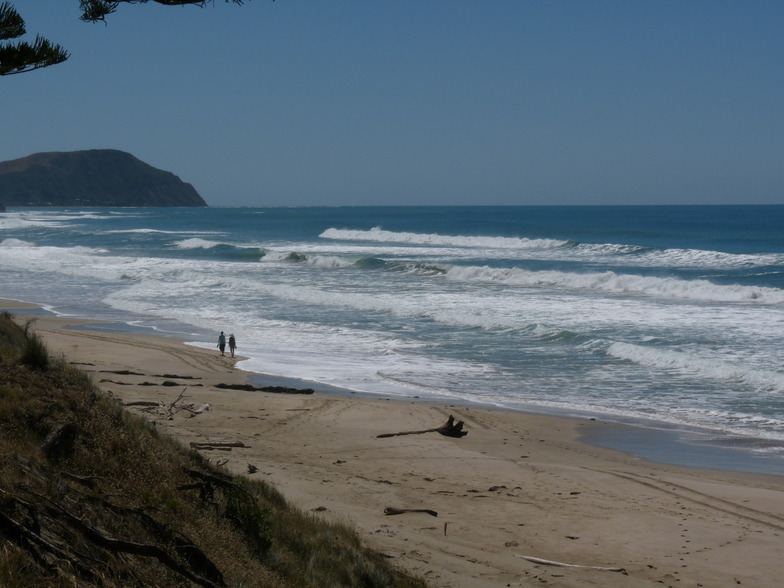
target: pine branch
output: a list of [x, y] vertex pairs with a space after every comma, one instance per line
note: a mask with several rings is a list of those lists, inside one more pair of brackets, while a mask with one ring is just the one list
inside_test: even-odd
[[[142, 4], [147, 3], [151, 0], [80, 0], [80, 8], [82, 12], [81, 20], [88, 22], [92, 22], [105, 21], [106, 17], [115, 12], [120, 4]], [[153, 2], [167, 6], [176, 6], [195, 5], [203, 8], [207, 3], [213, 3], [215, 0], [152, 0]], [[231, 0], [235, 4], [242, 5], [245, 0]]]
[[0, 40], [13, 39], [24, 35], [26, 31], [24, 21], [9, 2], [3, 2], [0, 6]]
[[0, 76], [18, 74], [53, 65], [60, 63], [68, 59], [69, 55], [61, 46], [52, 43], [39, 35], [32, 45], [26, 42], [6, 45], [0, 47]]
[[[52, 43], [39, 35], [33, 44], [25, 42], [0, 45], [0, 76], [10, 75], [27, 72], [57, 64], [67, 60], [69, 56], [68, 52], [60, 46]], [[115, 12], [120, 4], [144, 4], [150, 0], [80, 0], [81, 20], [88, 22], [105, 21], [105, 17]], [[18, 38], [26, 33], [24, 21], [9, 1], [2, 1], [0, 5], [0, 41]], [[194, 5], [202, 7], [215, 0], [151, 0], [165, 6], [175, 6]], [[245, 0], [224, 0], [241, 6]]]
[[[0, 76], [22, 73], [57, 64], [68, 59], [68, 53], [61, 47], [52, 43], [39, 35], [33, 44], [25, 42], [19, 42], [15, 44], [0, 44]], [[0, 41], [18, 38], [26, 33], [24, 21], [10, 2], [0, 2]]]

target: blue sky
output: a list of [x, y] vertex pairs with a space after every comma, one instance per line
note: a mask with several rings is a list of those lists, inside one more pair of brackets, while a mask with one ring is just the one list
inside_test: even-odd
[[241, 7], [219, 1], [204, 8], [124, 5], [103, 24], [81, 23], [77, 0], [15, 0], [16, 9], [26, 21], [30, 39], [38, 32], [69, 50], [72, 57], [63, 64], [30, 73], [0, 78], [0, 162], [38, 152], [101, 148], [122, 149], [191, 183], [212, 206], [475, 204], [675, 204], [784, 203], [784, 1], [481, 0], [251, 0]]

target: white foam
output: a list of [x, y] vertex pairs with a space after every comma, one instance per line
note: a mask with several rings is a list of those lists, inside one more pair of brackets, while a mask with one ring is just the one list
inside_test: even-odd
[[[645, 276], [637, 274], [618, 273], [613, 271], [595, 272], [530, 271], [515, 267], [497, 267], [447, 264], [420, 264], [411, 263], [399, 267], [415, 273], [430, 276], [444, 275], [450, 280], [466, 282], [487, 283], [522, 287], [584, 290], [616, 294], [650, 296], [660, 298], [715, 302], [751, 302], [761, 304], [784, 304], [784, 290], [774, 288], [728, 284], [716, 284], [704, 279], [690, 280], [672, 277]], [[360, 257], [356, 255], [349, 257], [322, 255], [312, 252], [304, 257], [307, 264], [328, 268], [342, 268], [352, 266]], [[290, 250], [268, 251], [264, 262], [290, 261], [293, 254]], [[365, 250], [361, 253], [379, 253]]]
[[767, 391], [784, 392], [784, 374], [771, 371], [758, 370], [752, 369], [746, 364], [733, 363], [712, 358], [701, 357], [694, 352], [685, 352], [618, 342], [613, 342], [607, 349], [607, 354], [616, 358], [635, 362], [641, 365], [662, 369], [676, 370], [720, 381], [734, 381], [749, 384], [759, 391]]
[[8, 238], [0, 242], [0, 247], [7, 248], [21, 248], [34, 247], [35, 245], [29, 242], [13, 238]]
[[377, 226], [369, 230], [352, 230], [332, 228], [326, 230], [318, 236], [325, 239], [371, 241], [390, 243], [401, 243], [461, 247], [507, 248], [518, 249], [535, 249], [560, 247], [565, 245], [569, 242], [552, 239], [538, 239], [499, 237], [471, 236], [456, 236], [386, 231]]
[[195, 249], [209, 249], [220, 245], [221, 243], [200, 238], [188, 238], [190, 239], [183, 240], [176, 243], [176, 248], [186, 250]]
[[0, 215], [0, 230], [12, 230], [36, 227], [58, 226], [58, 223], [46, 222], [18, 213], [4, 213]]
[[590, 290], [594, 291], [621, 294], [639, 294], [664, 298], [726, 302], [752, 302], [770, 304], [784, 304], [784, 290], [773, 288], [714, 284], [704, 279], [688, 280], [631, 274], [621, 274], [611, 271], [596, 273], [580, 273], [553, 271], [529, 271], [517, 268], [500, 268], [453, 265], [447, 270], [446, 277], [452, 280], [486, 282], [531, 287], [549, 287]]
[[211, 232], [199, 231], [173, 231], [157, 229], [141, 228], [136, 229], [123, 229], [102, 231], [102, 234], [164, 234], [183, 235], [192, 234], [197, 235], [212, 234]]
[[642, 256], [642, 262], [653, 262], [649, 265], [669, 267], [677, 267], [722, 268], [728, 269], [733, 268], [752, 267], [784, 264], [784, 256], [777, 254], [737, 254], [715, 251], [688, 249], [669, 249], [649, 252]]
[[[409, 395], [413, 389], [423, 393], [428, 388], [420, 382], [431, 380], [440, 380], [446, 373], [458, 378], [477, 377], [491, 369], [481, 364], [437, 358], [412, 352], [422, 347], [422, 342], [406, 341], [378, 333], [344, 327], [328, 327], [297, 322], [255, 320], [246, 322], [237, 327], [229, 327], [237, 334], [238, 348], [242, 354], [252, 358], [242, 362], [242, 368], [247, 370], [302, 379], [365, 393]], [[214, 314], [209, 316], [202, 315], [199, 319], [200, 325], [216, 331], [232, 323], [218, 313]], [[214, 343], [194, 342], [198, 346], [210, 349], [214, 348]]]

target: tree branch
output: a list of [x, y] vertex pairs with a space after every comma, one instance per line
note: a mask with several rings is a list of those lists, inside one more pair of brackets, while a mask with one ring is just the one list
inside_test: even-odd
[[[143, 4], [149, 2], [149, 0], [80, 0], [80, 8], [82, 12], [81, 20], [88, 22], [96, 22], [101, 21], [105, 22], [105, 18], [109, 15], [115, 13], [120, 4]], [[213, 3], [215, 0], [152, 0], [153, 2], [167, 6], [181, 6], [192, 5], [203, 7], [208, 3]], [[230, 0], [235, 4], [242, 5], [245, 0]]]
[[[25, 42], [19, 42], [15, 44], [5, 44], [0, 47], [0, 76], [23, 73], [60, 63], [68, 59], [69, 55], [64, 49], [39, 35], [32, 44]], [[0, 3], [0, 41], [17, 38], [25, 34], [26, 30], [24, 21], [8, 1]]]

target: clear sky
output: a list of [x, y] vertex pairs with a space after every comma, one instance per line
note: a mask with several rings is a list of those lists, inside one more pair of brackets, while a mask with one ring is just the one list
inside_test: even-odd
[[784, 204], [784, 0], [571, 0], [249, 0], [243, 7], [218, 1], [206, 8], [124, 4], [104, 25], [80, 22], [78, 0], [14, 0], [15, 7], [27, 23], [29, 41], [37, 32], [70, 50], [71, 58], [62, 65], [0, 79], [0, 162], [44, 151], [110, 148], [123, 150], [194, 185], [210, 206], [474, 204]]

